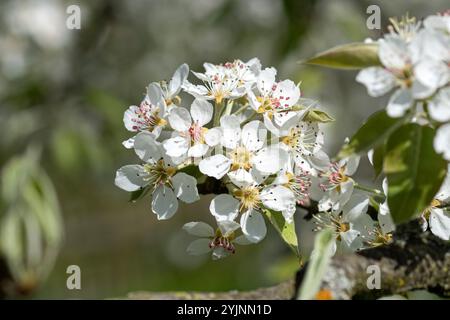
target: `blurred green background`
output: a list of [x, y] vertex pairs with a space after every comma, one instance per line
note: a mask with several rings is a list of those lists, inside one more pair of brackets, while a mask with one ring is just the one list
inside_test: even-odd
[[[260, 58], [264, 66], [276, 66], [280, 79], [289, 78], [300, 82], [303, 96], [320, 100], [323, 109], [336, 118], [336, 122], [324, 128], [328, 139], [325, 147], [332, 154], [369, 114], [385, 105], [386, 100], [369, 98], [363, 87], [354, 81], [355, 73], [302, 66], [296, 62], [334, 45], [378, 37], [383, 31], [366, 29], [366, 8], [373, 3], [380, 6], [383, 27], [390, 16], [399, 16], [407, 12], [420, 18], [447, 9], [445, 0], [428, 1], [410, 0], [395, 1], [269, 0], [196, 0], [110, 1], [2, 0], [0, 4], [0, 161], [3, 172], [3, 193], [8, 193], [13, 183], [5, 183], [5, 176], [13, 158], [23, 154], [28, 158], [40, 153], [36, 158], [53, 183], [59, 200], [62, 220], [60, 251], [53, 268], [42, 283], [32, 285], [31, 298], [101, 298], [125, 296], [127, 292], [139, 290], [209, 290], [252, 289], [291, 277], [296, 268], [296, 261], [273, 232], [261, 244], [240, 248], [234, 256], [219, 262], [211, 261], [209, 257], [192, 257], [184, 253], [190, 239], [180, 228], [185, 222], [196, 220], [211, 222], [207, 208], [208, 197], [193, 205], [181, 207], [176, 216], [169, 221], [159, 222], [151, 212], [149, 197], [135, 204], [128, 202], [128, 195], [115, 187], [113, 182], [116, 169], [125, 164], [138, 161], [133, 152], [123, 149], [121, 142], [132, 135], [123, 128], [122, 118], [127, 106], [141, 102], [146, 87], [150, 82], [169, 78], [180, 63], [187, 62], [193, 70], [200, 70], [203, 62], [219, 63], [239, 58], [245, 61], [255, 56]], [[66, 9], [71, 3], [81, 6], [81, 30], [69, 30], [65, 27]], [[81, 267], [81, 290], [67, 290], [66, 285], [66, 267], [74, 264]], [[371, 180], [372, 176], [365, 161], [360, 171], [362, 179]], [[0, 203], [0, 216], [6, 217], [8, 211], [9, 205]], [[9, 277], [4, 261], [0, 265], [0, 277]], [[10, 244], [17, 233], [13, 232], [0, 240]], [[45, 213], [58, 221], [57, 207]], [[46, 244], [56, 241], [55, 236], [46, 238]], [[37, 207], [34, 202], [26, 209], [32, 211]], [[18, 195], [23, 196], [20, 184], [16, 189]], [[36, 220], [45, 225], [48, 220]]]

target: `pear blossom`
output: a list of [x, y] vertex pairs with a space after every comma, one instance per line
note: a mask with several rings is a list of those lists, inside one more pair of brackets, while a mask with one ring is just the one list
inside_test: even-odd
[[223, 99], [235, 99], [243, 96], [246, 92], [246, 86], [251, 86], [260, 69], [260, 63], [258, 59], [255, 58], [245, 63], [240, 60], [236, 60], [230, 63], [226, 63], [223, 65], [216, 65], [209, 63], [204, 64], [205, 73], [191, 72], [204, 83], [201, 85], [195, 85], [186, 80], [183, 85], [183, 90], [197, 98], [202, 98], [210, 100], [214, 100], [218, 103], [222, 103]]
[[146, 163], [143, 165], [127, 165], [122, 167], [117, 171], [115, 181], [116, 186], [126, 191], [131, 192], [147, 187], [151, 188], [152, 192], [152, 210], [157, 216], [158, 220], [165, 220], [171, 218], [176, 212], [178, 208], [178, 203], [177, 198], [187, 203], [191, 203], [199, 199], [197, 188], [197, 182], [195, 178], [183, 172], [177, 172], [177, 169], [171, 161], [166, 155], [160, 143], [155, 140], [154, 136], [147, 132], [141, 132], [135, 137], [134, 146], [135, 152], [141, 160]]
[[168, 117], [168, 120], [172, 129], [174, 130], [172, 138], [168, 139], [162, 142], [168, 156], [175, 157], [202, 157], [208, 152], [209, 148], [215, 145], [209, 141], [214, 141], [214, 139], [207, 139], [208, 129], [205, 125], [209, 123], [213, 115], [213, 106], [205, 100], [199, 99], [195, 99], [191, 106], [190, 112], [186, 109], [182, 107], [177, 107], [172, 109]]
[[234, 115], [221, 117], [221, 125], [222, 137], [221, 144], [225, 149], [225, 154], [216, 154], [200, 161], [199, 168], [202, 173], [208, 176], [220, 179], [227, 174], [234, 183], [239, 185], [255, 181], [256, 177], [263, 174], [271, 174], [275, 173], [282, 168], [288, 159], [288, 153], [276, 145], [264, 147], [266, 140], [267, 131], [264, 127], [263, 123], [257, 120], [252, 121], [244, 125], [241, 130], [239, 119]]
[[450, 240], [450, 214], [446, 208], [446, 207], [450, 202], [450, 174], [448, 171], [446, 178], [440, 189], [428, 208], [423, 212], [422, 217], [422, 226], [424, 230], [429, 228], [432, 233], [438, 237], [444, 240]]
[[242, 235], [236, 236], [236, 233], [240, 227], [238, 223], [228, 220], [218, 221], [218, 227], [215, 231], [209, 224], [202, 222], [190, 222], [185, 224], [183, 228], [188, 234], [199, 237], [201, 237], [191, 242], [187, 248], [187, 252], [192, 255], [200, 255], [212, 252], [212, 256], [213, 260], [221, 259], [235, 253], [235, 244], [244, 245], [252, 244]]
[[378, 54], [382, 67], [371, 67], [364, 69], [358, 73], [356, 80], [366, 86], [369, 94], [375, 97], [381, 96], [396, 88], [387, 105], [387, 114], [392, 117], [402, 117], [415, 103], [429, 100], [440, 89], [446, 86], [450, 79], [450, 38], [447, 34], [435, 30], [431, 25], [444, 24], [435, 22], [435, 17], [425, 21], [425, 28], [420, 28], [420, 24], [414, 20], [407, 17], [400, 22], [392, 20], [391, 32], [378, 41], [379, 46]]
[[288, 120], [299, 120], [302, 115], [302, 112], [295, 111], [293, 108], [300, 98], [300, 87], [290, 80], [284, 80], [276, 83], [276, 76], [277, 72], [275, 68], [267, 68], [260, 72], [257, 80], [255, 90], [249, 88], [247, 93], [250, 105], [257, 113], [263, 114], [264, 120], [267, 127], [282, 127]]
[[367, 214], [369, 200], [367, 196], [360, 194], [353, 194], [344, 206], [339, 211], [321, 212], [312, 216], [315, 220], [314, 223], [316, 226], [314, 230], [319, 231], [327, 228], [333, 231], [335, 241], [333, 245], [333, 252], [355, 251], [362, 247], [362, 239], [366, 232], [366, 226], [371, 225], [373, 223], [371, 219]]
[[322, 131], [320, 131], [318, 124], [310, 121], [299, 121], [287, 130], [278, 132], [278, 134], [271, 132], [280, 137], [281, 144], [280, 145], [288, 151], [289, 151], [297, 166], [304, 167], [309, 160], [315, 161], [311, 158], [320, 157], [324, 154], [318, 152], [322, 149], [324, 142], [324, 135]]
[[[312, 184], [311, 173], [312, 172], [305, 168], [305, 166], [302, 167], [294, 165], [290, 165], [285, 168], [278, 173], [273, 183], [273, 184], [285, 186], [286, 187], [293, 192], [295, 199], [296, 203], [303, 206], [309, 204], [310, 196], [310, 188]], [[287, 221], [292, 221], [292, 216], [285, 217]]]
[[253, 183], [238, 187], [233, 190], [233, 195], [223, 194], [217, 196], [211, 201], [210, 211], [217, 221], [226, 221], [233, 220], [240, 215], [240, 223], [242, 231], [245, 236], [250, 242], [255, 243], [261, 241], [266, 235], [267, 229], [262, 212], [264, 208], [281, 212], [287, 221], [292, 221], [292, 217], [296, 209], [295, 204], [295, 195], [290, 189], [282, 185], [275, 184], [267, 186], [260, 184]]
[[320, 200], [318, 205], [320, 211], [340, 211], [342, 208], [350, 198], [353, 192], [355, 182], [351, 177], [356, 171], [358, 167], [360, 159], [360, 156], [350, 156], [339, 161], [330, 163], [327, 170], [320, 173], [320, 187], [324, 193]]
[[188, 64], [184, 63], [176, 70], [171, 79], [168, 83], [166, 81], [162, 81], [158, 84], [161, 88], [162, 94], [166, 105], [170, 108], [171, 106], [178, 105], [181, 99], [178, 95], [180, 92], [183, 84], [187, 78], [189, 73], [189, 69]]
[[[126, 129], [132, 132], [143, 132], [141, 131], [149, 132], [157, 138], [160, 134], [162, 130], [167, 123], [166, 119], [167, 115], [166, 105], [164, 100], [162, 91], [159, 85], [155, 83], [153, 83], [148, 86], [146, 95], [139, 106], [132, 105], [125, 111], [123, 120]], [[124, 146], [129, 149], [133, 147], [134, 137], [123, 142]]]

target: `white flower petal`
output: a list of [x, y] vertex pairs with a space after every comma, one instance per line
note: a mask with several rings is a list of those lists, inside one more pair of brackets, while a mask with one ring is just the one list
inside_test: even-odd
[[214, 230], [211, 226], [206, 223], [202, 222], [191, 222], [187, 223], [181, 228], [191, 235], [197, 236], [200, 237], [213, 237], [215, 234]]
[[294, 105], [298, 102], [301, 93], [299, 88], [293, 81], [289, 80], [284, 80], [277, 83], [276, 88], [273, 94], [274, 97], [277, 97], [278, 100], [282, 109], [287, 109]]
[[176, 70], [172, 78], [169, 83], [168, 88], [169, 93], [168, 91], [170, 97], [173, 97], [178, 94], [180, 90], [182, 85], [187, 78], [189, 71], [189, 66], [185, 63], [184, 63]]
[[212, 254], [212, 258], [214, 261], [217, 260], [225, 258], [229, 256], [230, 254], [230, 252], [222, 247], [215, 247]]
[[134, 143], [135, 137], [133, 137], [123, 141], [122, 144], [126, 149], [130, 149], [134, 148]]
[[243, 214], [242, 214], [240, 222], [242, 231], [243, 233], [250, 242], [255, 243], [260, 242], [265, 236], [267, 232], [267, 228], [263, 216], [258, 212], [253, 210], [249, 210]]
[[257, 170], [263, 173], [271, 174], [275, 173], [284, 167], [289, 160], [289, 156], [287, 152], [278, 146], [271, 146], [260, 150], [254, 157], [252, 161], [255, 166]]
[[176, 131], [183, 132], [188, 131], [191, 126], [192, 121], [191, 118], [189, 111], [186, 109], [181, 107], [177, 107], [172, 109], [168, 117], [169, 122], [171, 127]]
[[120, 188], [124, 190], [129, 192], [136, 191], [149, 183], [145, 179], [147, 174], [143, 166], [137, 165], [126, 165], [117, 170], [115, 180], [115, 185]]
[[208, 145], [202, 143], [198, 143], [193, 146], [189, 148], [188, 155], [190, 157], [194, 157], [198, 158], [203, 156], [207, 153], [209, 149]]
[[241, 139], [242, 143], [248, 151], [255, 151], [261, 149], [264, 144], [266, 139], [267, 131], [264, 127], [263, 123], [257, 120], [255, 120], [248, 123], [243, 127], [241, 135]]
[[138, 107], [133, 105], [129, 107], [124, 113], [123, 121], [126, 129], [132, 132], [134, 132], [138, 131], [138, 128], [135, 121], [137, 117], [136, 114]]
[[212, 99], [213, 97], [209, 95], [208, 89], [205, 87], [201, 85], [195, 85], [186, 80], [183, 84], [182, 87], [186, 92], [192, 95], [197, 98], [203, 98]]
[[236, 148], [241, 136], [241, 132], [239, 118], [233, 114], [229, 116], [223, 116], [220, 120], [222, 131], [222, 145], [227, 148], [232, 149]]
[[355, 194], [350, 197], [349, 201], [345, 204], [342, 210], [343, 212], [343, 218], [348, 222], [352, 221], [351, 222], [355, 221], [361, 217], [363, 215], [365, 215], [368, 209], [369, 201], [368, 197], [364, 195], [360, 194]]
[[419, 62], [414, 68], [414, 72], [416, 79], [426, 86], [435, 90], [446, 84], [449, 80], [450, 73], [448, 65], [441, 61], [430, 60], [428, 59]]
[[239, 201], [230, 195], [226, 194], [219, 194], [212, 200], [209, 207], [211, 214], [215, 217], [217, 221], [230, 221], [234, 220], [237, 216], [239, 212]]
[[307, 112], [307, 109], [297, 111], [291, 111], [280, 113], [275, 113], [272, 119], [271, 119], [266, 112], [264, 115], [264, 123], [267, 129], [275, 135], [275, 136], [280, 137], [287, 136], [290, 132], [292, 128], [298, 124]]
[[396, 82], [395, 76], [391, 73], [385, 69], [380, 67], [370, 67], [364, 69], [359, 72], [356, 78], [356, 81], [366, 86], [369, 94], [374, 97], [378, 97], [384, 95], [394, 87]]
[[397, 35], [392, 35], [390, 34], [381, 39], [378, 41], [379, 45], [379, 51], [378, 53], [380, 60], [385, 67], [389, 69], [394, 69], [401, 70], [405, 69], [410, 61], [408, 46], [405, 40], [401, 37]]
[[434, 139], [434, 147], [436, 152], [440, 154], [442, 153], [444, 158], [449, 161], [450, 161], [450, 122], [449, 124], [445, 124], [438, 128], [437, 132]]
[[147, 162], [151, 162], [151, 161], [155, 162], [159, 160], [163, 157], [163, 154], [161, 146], [155, 139], [153, 135], [147, 132], [141, 132], [135, 136], [134, 147], [135, 152], [141, 160]]
[[188, 254], [193, 255], [200, 255], [205, 254], [211, 251], [211, 249], [209, 245], [211, 241], [208, 239], [202, 238], [204, 239], [198, 239], [191, 242], [187, 249]]
[[150, 103], [150, 104], [159, 109], [160, 113], [160, 114], [164, 115], [166, 111], [165, 108], [166, 106], [162, 91], [160, 85], [157, 83], [151, 83], [147, 88], [147, 96]]
[[210, 146], [213, 147], [217, 145], [221, 142], [222, 136], [222, 132], [221, 128], [217, 127], [218, 128], [212, 128], [207, 131], [204, 135], [205, 142]]
[[354, 174], [356, 171], [359, 165], [360, 160], [360, 156], [351, 156], [346, 159], [346, 161], [345, 174], [350, 176]]
[[180, 157], [184, 155], [188, 152], [189, 149], [190, 139], [185, 137], [179, 136], [175, 136], [175, 137], [168, 139], [163, 142], [163, 146], [166, 151], [166, 154], [171, 157]]
[[[394, 231], [395, 229], [395, 225], [393, 221], [392, 217], [389, 211], [385, 212], [382, 214], [380, 209], [380, 213], [378, 215], [378, 221], [383, 234], [386, 234]], [[384, 204], [387, 203], [386, 201]], [[381, 204], [380, 207], [381, 209]]]
[[228, 237], [235, 231], [240, 228], [240, 224], [234, 221], [226, 220], [221, 220], [223, 221], [218, 221], [218, 225], [221, 232], [223, 236]]
[[228, 176], [230, 179], [236, 186], [241, 187], [247, 186], [255, 183], [256, 182], [252, 174], [248, 171], [244, 169], [239, 169], [234, 171], [228, 172]]
[[213, 177], [217, 179], [220, 179], [229, 171], [232, 161], [223, 155], [219, 154], [204, 159], [200, 161], [199, 166], [199, 170], [204, 174], [208, 176]]
[[397, 89], [391, 97], [388, 103], [387, 108], [387, 113], [390, 117], [395, 118], [402, 117], [408, 109], [412, 106], [413, 98], [410, 90], [406, 89]]
[[213, 114], [213, 106], [207, 101], [206, 100], [197, 98], [193, 102], [191, 106], [191, 113], [193, 121], [197, 123], [198, 126], [203, 127], [203, 126], [211, 121]]
[[178, 201], [172, 189], [164, 185], [160, 185], [154, 190], [152, 197], [152, 210], [157, 216], [158, 220], [166, 220], [172, 217], [176, 212], [178, 208]]
[[430, 101], [428, 106], [430, 115], [435, 121], [445, 122], [450, 120], [450, 88], [443, 88], [438, 92], [434, 98]]
[[250, 241], [244, 236], [246, 235], [241, 235], [237, 237], [233, 242], [233, 243], [241, 245], [249, 245], [254, 243]]
[[438, 237], [444, 240], [450, 240], [450, 216], [445, 212], [441, 209], [437, 208], [432, 208], [431, 211], [429, 220], [429, 224], [431, 232]]
[[435, 89], [431, 87], [426, 86], [419, 81], [415, 80], [413, 82], [410, 90], [413, 98], [417, 100], [424, 99], [425, 99], [429, 97], [434, 93]]
[[435, 197], [437, 199], [444, 202], [449, 202], [450, 198], [450, 165], [449, 165], [447, 170], [447, 174], [445, 179], [440, 189]]
[[192, 203], [199, 200], [199, 196], [197, 188], [197, 180], [193, 177], [183, 172], [180, 172], [173, 176], [171, 180], [173, 185], [175, 194], [177, 198], [186, 203]]
[[278, 185], [279, 186], [270, 186], [266, 188], [261, 191], [260, 198], [263, 204], [268, 208], [277, 211], [281, 211], [289, 209], [294, 205], [295, 207], [295, 197], [292, 191], [286, 187]]
[[272, 90], [272, 88], [275, 83], [275, 79], [277, 72], [275, 68], [271, 67], [272, 68], [267, 68], [262, 71], [259, 75], [257, 83], [257, 87], [260, 93], [265, 96], [269, 94]]

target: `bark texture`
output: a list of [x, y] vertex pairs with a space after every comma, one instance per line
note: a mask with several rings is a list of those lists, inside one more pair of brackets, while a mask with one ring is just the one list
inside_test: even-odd
[[[343, 256], [334, 257], [324, 277], [321, 288], [329, 293], [332, 299], [375, 299], [384, 295], [401, 294], [411, 290], [424, 289], [442, 296], [450, 297], [450, 242], [441, 240], [428, 231], [422, 233], [418, 221], [413, 221], [407, 224], [399, 226], [394, 236], [393, 242], [386, 246], [382, 246]], [[296, 279], [284, 282], [272, 287], [243, 292], [234, 291], [228, 292], [168, 292], [164, 293], [140, 292], [130, 293], [126, 298], [133, 299], [241, 299], [294, 299], [302, 282], [307, 265], [297, 272]], [[374, 273], [368, 271], [368, 266], [379, 266], [381, 281], [380, 289], [369, 289], [367, 285], [368, 278]]]

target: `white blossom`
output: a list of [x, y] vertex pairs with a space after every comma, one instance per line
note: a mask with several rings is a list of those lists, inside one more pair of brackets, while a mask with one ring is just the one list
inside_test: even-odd
[[136, 153], [145, 164], [143, 165], [127, 165], [120, 168], [116, 173], [115, 184], [120, 188], [126, 191], [131, 192], [147, 187], [152, 188], [152, 210], [160, 220], [165, 220], [171, 218], [176, 212], [178, 208], [178, 203], [177, 198], [187, 203], [191, 203], [199, 199], [197, 188], [197, 182], [195, 178], [183, 172], [178, 172], [175, 166], [166, 155], [160, 143], [158, 143], [150, 133], [142, 132], [137, 135], [134, 142], [134, 148]]

